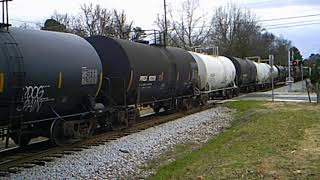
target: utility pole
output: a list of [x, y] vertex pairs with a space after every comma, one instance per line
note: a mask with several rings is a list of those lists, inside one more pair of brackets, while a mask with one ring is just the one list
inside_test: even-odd
[[320, 59], [317, 59], [316, 62], [316, 78], [315, 76], [316, 82], [316, 86], [317, 100], [318, 105], [320, 102], [320, 96], [319, 81], [319, 73], [320, 73], [318, 68], [320, 67]]
[[302, 58], [300, 62], [301, 66], [301, 75], [302, 87], [303, 91], [304, 89], [304, 82], [303, 84], [304, 78], [304, 73], [303, 64], [303, 60]]
[[272, 102], [274, 102], [274, 80], [273, 71], [274, 57], [273, 55], [269, 55], [269, 63], [271, 66], [270, 72], [271, 76], [272, 90]]
[[303, 59], [300, 61], [301, 67], [301, 76], [302, 82], [304, 79], [304, 75], [303, 62], [304, 62]]
[[288, 92], [292, 91], [291, 90], [291, 60], [290, 62], [291, 56], [290, 49], [288, 46]]
[[164, 0], [164, 22], [165, 20], [164, 24], [165, 22], [164, 36], [164, 44], [165, 48], [167, 44], [167, 29], [168, 31], [167, 26], [167, 11], [166, 7], [167, 9], [166, 0]]

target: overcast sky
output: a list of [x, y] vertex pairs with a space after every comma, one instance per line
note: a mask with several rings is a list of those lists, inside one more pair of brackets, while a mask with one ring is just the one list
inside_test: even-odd
[[[145, 29], [155, 28], [154, 22], [156, 18], [157, 14], [163, 14], [163, 0], [80, 0], [13, 0], [10, 4], [9, 8], [10, 23], [17, 26], [21, 23], [20, 21], [44, 22], [48, 18], [56, 11], [60, 13], [67, 13], [75, 15], [79, 13], [80, 4], [100, 4], [102, 7], [110, 9], [124, 10], [130, 20], [134, 21], [135, 26], [139, 26]], [[215, 8], [226, 5], [228, 3], [232, 2], [238, 4], [242, 7], [249, 8], [262, 20], [286, 17], [295, 16], [299, 16], [315, 14], [320, 14], [320, 0], [231, 0], [200, 0], [200, 5], [201, 11], [211, 15]], [[320, 16], [315, 16], [298, 19], [273, 21], [266, 21], [262, 24], [269, 31], [292, 41], [294, 45], [298, 47], [305, 58], [309, 56], [312, 53], [319, 53], [320, 49]], [[272, 25], [287, 23], [292, 23], [296, 22], [315, 23], [311, 25], [286, 28], [276, 28]], [[174, 9], [180, 7], [180, 4], [185, 0], [166, 0], [168, 5]]]

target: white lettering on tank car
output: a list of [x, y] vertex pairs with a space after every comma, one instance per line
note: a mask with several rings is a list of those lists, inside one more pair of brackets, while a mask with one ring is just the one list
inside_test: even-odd
[[51, 101], [55, 99], [48, 99], [50, 98], [45, 95], [46, 94], [45, 89], [51, 87], [48, 85], [46, 86], [26, 86], [24, 89], [24, 94], [23, 99], [24, 103], [23, 107], [23, 111], [28, 112], [39, 112], [42, 106], [43, 102]]
[[140, 76], [140, 77], [139, 81], [146, 82], [144, 81], [148, 81], [148, 76]]
[[149, 76], [149, 81], [156, 81], [156, 76]]
[[93, 85], [97, 84], [98, 76], [98, 70], [96, 69], [91, 69], [86, 67], [82, 67], [82, 74], [81, 85]]

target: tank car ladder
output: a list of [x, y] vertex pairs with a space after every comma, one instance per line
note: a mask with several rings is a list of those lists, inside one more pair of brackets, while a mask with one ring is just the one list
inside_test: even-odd
[[20, 145], [23, 125], [23, 105], [24, 101], [23, 98], [24, 92], [23, 94], [23, 89], [25, 85], [25, 81], [26, 73], [24, 72], [24, 68], [23, 57], [18, 44], [11, 35], [8, 31], [4, 31], [2, 37], [3, 41], [3, 49], [4, 47], [7, 54], [9, 67], [9, 73], [12, 80], [9, 91], [11, 99], [10, 98], [8, 104], [9, 108], [9, 112], [8, 126], [6, 134], [5, 148], [8, 148], [10, 135], [15, 134], [17, 135], [16, 143], [17, 141]]

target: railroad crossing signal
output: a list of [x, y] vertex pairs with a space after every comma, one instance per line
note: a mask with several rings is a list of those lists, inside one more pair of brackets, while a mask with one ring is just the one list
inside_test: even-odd
[[292, 65], [294, 66], [298, 65], [298, 61], [297, 60], [293, 60], [295, 61], [292, 61]]
[[293, 60], [292, 62], [291, 60], [291, 65], [296, 66], [303, 64], [303, 61], [301, 60]]

